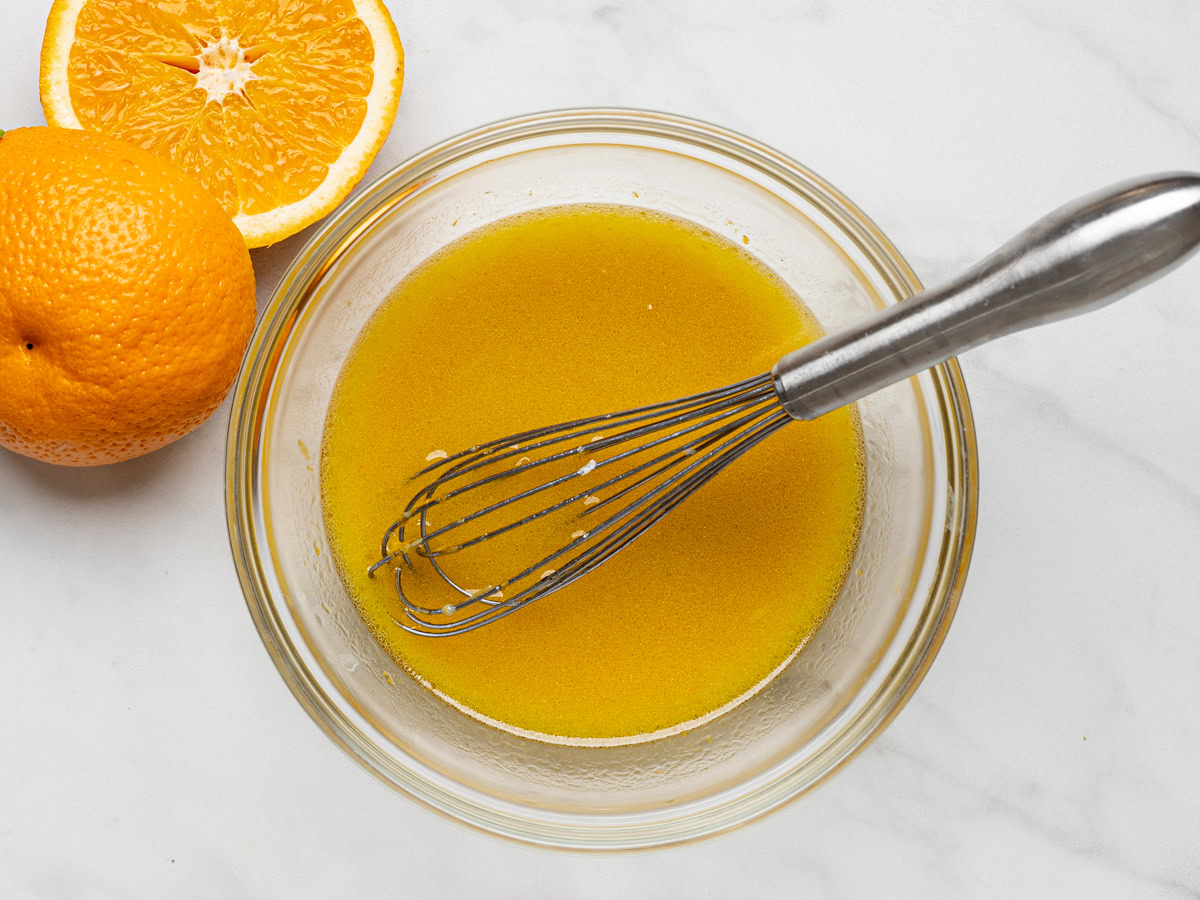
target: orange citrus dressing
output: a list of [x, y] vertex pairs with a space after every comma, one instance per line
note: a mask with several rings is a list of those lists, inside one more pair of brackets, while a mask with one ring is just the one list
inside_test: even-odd
[[[735, 243], [675, 219], [620, 206], [558, 207], [502, 221], [460, 239], [406, 278], [363, 330], [342, 370], [328, 413], [321, 462], [323, 508], [333, 554], [346, 585], [377, 639], [408, 671], [457, 704], [501, 725], [558, 738], [630, 738], [700, 719], [756, 689], [802, 645], [824, 620], [848, 572], [860, 529], [864, 478], [860, 430], [852, 410], [840, 410], [811, 423], [791, 423], [716, 477], [618, 556], [574, 584], [504, 619], [466, 635], [438, 639], [408, 635], [393, 622], [402, 614], [389, 570], [368, 578], [382, 535], [414, 492], [410, 479], [433, 450], [456, 450], [519, 430], [690, 394], [766, 372], [782, 353], [820, 337], [820, 327], [793, 292]], [[475, 548], [465, 586], [482, 587], [512, 573], [512, 546]], [[547, 527], [515, 533], [537, 553], [570, 538]]]

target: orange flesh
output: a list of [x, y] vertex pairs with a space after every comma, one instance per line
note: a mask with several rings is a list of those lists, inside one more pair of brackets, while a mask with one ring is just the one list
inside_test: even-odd
[[374, 45], [351, 0], [88, 0], [78, 14], [68, 72], [71, 102], [83, 128], [107, 133], [171, 159], [202, 182], [230, 214], [264, 212], [306, 197], [323, 182], [330, 166], [361, 129], [373, 80]]
[[[618, 556], [574, 584], [504, 619], [467, 635], [438, 639], [408, 635], [393, 622], [403, 614], [388, 570], [367, 578], [383, 533], [414, 492], [410, 478], [436, 449], [450, 452], [523, 429], [695, 393], [766, 372], [784, 352], [821, 336], [820, 328], [796, 296], [740, 246], [677, 220], [614, 206], [557, 208], [500, 222], [454, 243], [407, 278], [363, 330], [343, 369], [328, 413], [321, 462], [323, 504], [329, 538], [342, 577], [377, 639], [407, 670], [458, 704], [501, 725], [558, 738], [628, 738], [668, 729], [704, 717], [756, 689], [808, 639], [825, 618], [849, 570], [860, 530], [864, 478], [860, 430], [852, 410], [840, 410], [812, 423], [791, 423], [716, 477]], [[474, 548], [460, 584], [482, 588], [513, 572], [513, 557], [539, 559], [571, 533], [559, 522], [524, 528], [505, 546]]]

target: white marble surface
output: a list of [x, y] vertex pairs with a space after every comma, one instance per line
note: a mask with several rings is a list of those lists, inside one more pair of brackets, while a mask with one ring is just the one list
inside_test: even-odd
[[[261, 647], [240, 595], [225, 540], [222, 475], [226, 407], [194, 435], [139, 461], [94, 471], [56, 469], [0, 451], [0, 898], [640, 896], [1200, 897], [1200, 304], [1200, 260], [1140, 295], [1095, 316], [1005, 340], [963, 360], [977, 416], [983, 470], [977, 553], [957, 619], [925, 685], [886, 733], [841, 775], [778, 814], [729, 836], [678, 850], [605, 858], [558, 855], [504, 845], [449, 824], [382, 788], [333, 746], [296, 705]], [[882, 225], [928, 283], [946, 277], [1058, 202], [1126, 176], [1170, 168], [1200, 169], [1200, 5], [1191, 0], [1008, 0], [1004, 2], [586, 0], [391, 0], [409, 62], [399, 117], [372, 175], [445, 135], [501, 116], [556, 106], [610, 104], [661, 108], [710, 119], [770, 142], [833, 180]], [[0, 128], [38, 122], [37, 57], [47, 0], [2, 0]], [[303, 238], [254, 254], [262, 303]]]

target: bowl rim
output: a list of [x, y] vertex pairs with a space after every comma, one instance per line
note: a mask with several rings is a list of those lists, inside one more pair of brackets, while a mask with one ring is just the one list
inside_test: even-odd
[[946, 445], [947, 523], [933, 581], [920, 617], [898, 661], [854, 719], [818, 752], [827, 759], [823, 769], [802, 778], [791, 758], [728, 802], [716, 802], [688, 815], [662, 809], [652, 821], [629, 816], [613, 823], [598, 815], [530, 814], [528, 809], [485, 795], [414, 763], [403, 770], [369, 738], [347, 712], [328, 697], [319, 669], [290, 638], [283, 618], [291, 618], [272, 598], [256, 541], [254, 518], [258, 484], [257, 437], [267, 416], [267, 395], [282, 360], [282, 343], [318, 283], [340, 255], [389, 210], [415, 192], [441, 168], [484, 151], [522, 140], [596, 132], [637, 135], [680, 142], [733, 158], [803, 195], [841, 228], [898, 296], [907, 297], [923, 289], [912, 268], [876, 224], [842, 193], [810, 169], [772, 148], [734, 131], [699, 120], [668, 113], [629, 108], [583, 107], [533, 113], [500, 120], [457, 134], [411, 156], [358, 191], [321, 225], [291, 262], [259, 318], [234, 386], [226, 442], [226, 518], [231, 551], [247, 607], [266, 649], [291, 692], [326, 735], [371, 775], [431, 811], [493, 837], [555, 849], [617, 851], [681, 844], [729, 831], [779, 808], [827, 780], [870, 744], [903, 708], [933, 663], [956, 611], [972, 556], [978, 515], [978, 458], [973, 417], [962, 372], [954, 358], [931, 369], [940, 427]]

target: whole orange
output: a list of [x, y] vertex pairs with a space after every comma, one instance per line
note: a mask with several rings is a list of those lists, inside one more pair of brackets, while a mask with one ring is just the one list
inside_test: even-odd
[[215, 199], [171, 163], [120, 140], [77, 130], [36, 126], [0, 134], [0, 444], [25, 455], [54, 463], [77, 466], [110, 463], [147, 453], [177, 439], [204, 421], [220, 404], [233, 382], [255, 321], [255, 290], [251, 261], [242, 236]]

